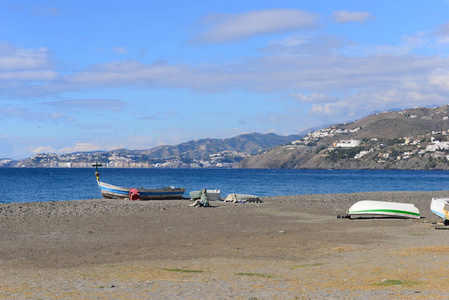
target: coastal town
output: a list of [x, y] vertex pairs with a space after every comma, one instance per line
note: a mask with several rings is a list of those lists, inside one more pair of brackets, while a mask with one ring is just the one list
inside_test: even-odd
[[6, 159], [0, 160], [0, 167], [28, 167], [69, 168], [82, 168], [89, 167], [94, 163], [101, 163], [104, 167], [115, 168], [237, 168], [240, 161], [250, 156], [297, 139], [304, 135], [283, 136], [272, 133], [263, 134], [257, 133], [246, 133], [234, 137], [222, 139], [215, 139], [209, 138], [189, 141], [175, 145], [164, 145], [142, 150], [119, 149], [108, 151], [81, 152], [60, 154], [54, 153], [39, 153], [31, 157], [19, 160]]
[[[229, 156], [234, 159], [248, 157], [250, 154], [233, 151], [224, 151], [212, 154], [207, 159], [193, 160], [189, 163], [184, 162], [180, 159], [176, 158], [168, 159], [153, 163], [141, 161], [145, 159], [144, 155], [138, 156], [118, 151], [109, 153], [77, 153], [60, 155], [53, 153], [46, 153], [38, 154], [28, 159], [19, 162], [13, 167], [31, 167], [60, 168], [84, 168], [89, 167], [96, 162], [101, 162], [104, 167], [113, 168], [213, 168], [236, 168], [238, 165], [238, 161], [229, 161]], [[9, 165], [14, 160], [8, 159], [2, 159], [0, 162], [0, 167]]]
[[[428, 155], [431, 159], [449, 161], [449, 142], [445, 140], [449, 135], [449, 131], [433, 131], [429, 134], [417, 137], [406, 137], [388, 140], [376, 138], [364, 139], [339, 139], [327, 146], [320, 146], [320, 140], [327, 137], [333, 137], [358, 132], [360, 128], [349, 130], [334, 128], [327, 128], [307, 134], [303, 139], [292, 141], [290, 145], [280, 146], [291, 150], [295, 148], [316, 148], [323, 156], [333, 160], [342, 159], [361, 160], [369, 156], [371, 160], [378, 163], [406, 161], [413, 157], [423, 157]], [[52, 153], [46, 153], [38, 154], [28, 159], [18, 162], [14, 167], [82, 168], [90, 167], [94, 162], [101, 162], [104, 167], [113, 168], [239, 168], [241, 159], [252, 156], [247, 153], [227, 150], [211, 154], [206, 159], [193, 159], [189, 163], [179, 158], [168, 158], [155, 163], [145, 161], [145, 155], [138, 155], [122, 151], [87, 153], [76, 153], [60, 155]], [[10, 159], [1, 159], [0, 167], [9, 165], [14, 161]]]
[[[433, 131], [428, 134], [417, 137], [406, 137], [390, 140], [374, 138], [361, 140], [353, 139], [341, 139], [327, 147], [327, 151], [331, 152], [337, 149], [347, 149], [356, 148], [361, 149], [350, 158], [359, 159], [370, 153], [377, 152], [378, 162], [384, 162], [388, 159], [401, 160], [406, 160], [416, 155], [421, 156], [428, 154], [434, 158], [443, 158], [449, 161], [449, 141], [445, 141], [449, 134], [449, 130], [444, 130], [440, 131]], [[308, 146], [315, 145], [320, 140], [325, 137], [332, 137], [344, 134], [356, 133], [362, 128], [358, 127], [350, 130], [334, 128], [331, 127], [310, 133], [302, 139], [292, 142], [292, 145], [299, 145]], [[389, 146], [394, 145], [393, 149]]]
[[247, 168], [329, 169], [389, 169], [412, 170], [449, 170], [449, 119], [448, 106], [430, 108], [413, 108], [400, 111], [391, 111], [372, 114], [354, 122], [334, 125], [308, 133], [303, 137], [288, 144], [267, 151], [261, 154], [247, 158], [241, 162], [242, 167]]
[[107, 168], [245, 168], [342, 169], [449, 169], [449, 114], [446, 106], [437, 108], [416, 108], [399, 111], [393, 111], [373, 114], [358, 121], [330, 126], [301, 135], [281, 136], [270, 133], [266, 134], [252, 133], [226, 139], [206, 139], [186, 142], [178, 145], [166, 145], [144, 150], [119, 149], [112, 151], [80, 152], [67, 154], [41, 153], [28, 158], [16, 161], [6, 158], [0, 160], [0, 167], [86, 168], [95, 163], [100, 163]]

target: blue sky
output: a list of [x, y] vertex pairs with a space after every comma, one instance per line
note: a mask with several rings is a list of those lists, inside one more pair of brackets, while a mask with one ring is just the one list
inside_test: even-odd
[[262, 1], [149, 1], [114, 1], [54, 0], [42, 1], [0, 0], [0, 158], [25, 158], [41, 152], [64, 153], [122, 148], [145, 149], [164, 144], [175, 144], [194, 139], [230, 137], [249, 132], [293, 134], [315, 126], [355, 120], [375, 111], [410, 107], [449, 104], [449, 0], [412, 1], [331, 1]]

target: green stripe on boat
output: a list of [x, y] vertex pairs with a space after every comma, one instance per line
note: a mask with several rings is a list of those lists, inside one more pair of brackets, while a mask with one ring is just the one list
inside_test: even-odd
[[369, 210], [353, 211], [349, 211], [349, 214], [361, 213], [378, 212], [399, 213], [402, 214], [407, 214], [412, 215], [419, 216], [419, 213], [415, 213], [406, 211], [397, 210], [379, 209], [375, 209], [373, 210]]

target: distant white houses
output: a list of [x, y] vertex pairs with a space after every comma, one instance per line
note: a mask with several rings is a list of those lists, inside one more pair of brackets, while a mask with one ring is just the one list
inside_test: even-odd
[[12, 161], [12, 159], [8, 158], [3, 158], [5, 159], [0, 159], [0, 165], [5, 164], [6, 164]]
[[359, 146], [361, 143], [361, 141], [359, 140], [349, 139], [351, 140], [341, 140], [334, 144], [334, 147], [339, 148], [351, 148]]
[[332, 127], [329, 128], [321, 129], [307, 134], [305, 137], [299, 140], [290, 142], [294, 145], [313, 143], [321, 138], [327, 137], [331, 137], [342, 134], [354, 133], [359, 131], [362, 127], [358, 127], [353, 129], [343, 129]]
[[426, 147], [426, 151], [429, 152], [434, 152], [438, 150], [448, 150], [449, 148], [449, 142], [441, 142], [436, 140], [432, 140], [433, 142], [433, 144], [431, 144]]
[[61, 162], [57, 163], [57, 166], [60, 167], [70, 168], [72, 167], [72, 163], [70, 162]]
[[364, 150], [360, 152], [354, 156], [354, 159], [359, 159], [365, 155], [371, 152], [373, 152], [373, 149], [371, 149], [368, 151]]

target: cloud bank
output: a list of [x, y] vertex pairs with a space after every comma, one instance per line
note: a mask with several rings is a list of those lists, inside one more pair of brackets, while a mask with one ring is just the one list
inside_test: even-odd
[[255, 36], [275, 33], [288, 32], [293, 30], [315, 28], [318, 24], [319, 20], [319, 16], [313, 13], [307, 11], [294, 9], [270, 9], [237, 14], [216, 14], [207, 16], [203, 20], [204, 31], [191, 40], [199, 43], [225, 43], [232, 42]]
[[361, 24], [364, 24], [367, 20], [371, 19], [375, 19], [373, 15], [371, 13], [367, 12], [361, 12], [341, 11], [334, 11], [333, 14], [334, 21], [338, 23], [342, 23], [357, 22]]

